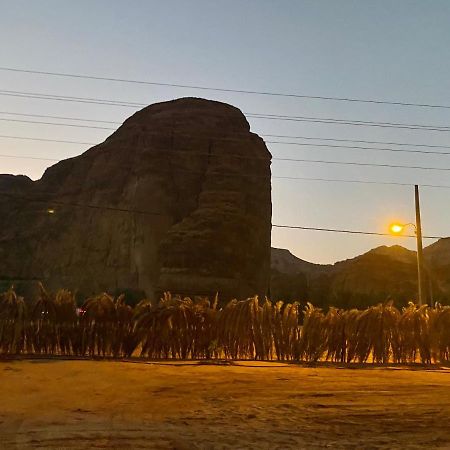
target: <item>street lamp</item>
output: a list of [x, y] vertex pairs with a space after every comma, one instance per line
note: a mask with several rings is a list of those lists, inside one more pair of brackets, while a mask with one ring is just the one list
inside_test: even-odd
[[416, 225], [412, 223], [401, 224], [399, 223], [392, 223], [389, 228], [390, 232], [395, 235], [400, 235], [404, 230], [407, 226], [412, 226], [414, 229], [414, 233], [416, 233]]
[[415, 185], [415, 202], [416, 222], [414, 225], [413, 223], [401, 224], [395, 223], [391, 224], [389, 228], [391, 233], [395, 235], [399, 235], [408, 226], [413, 226], [416, 237], [417, 247], [417, 263], [418, 285], [418, 302], [419, 306], [423, 305], [424, 296], [423, 291], [423, 255], [422, 232], [421, 224], [420, 207], [419, 189], [418, 185]]

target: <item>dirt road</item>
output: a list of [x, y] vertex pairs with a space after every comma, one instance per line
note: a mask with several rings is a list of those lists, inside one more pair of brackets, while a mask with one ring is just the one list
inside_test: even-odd
[[8, 361], [0, 363], [0, 449], [54, 448], [89, 448], [214, 449], [365, 448], [450, 448], [450, 369], [423, 370], [375, 368], [355, 369], [330, 367], [308, 368], [288, 364], [239, 362], [230, 366], [209, 365], [193, 363], [151, 363], [35, 360], [31, 361]]

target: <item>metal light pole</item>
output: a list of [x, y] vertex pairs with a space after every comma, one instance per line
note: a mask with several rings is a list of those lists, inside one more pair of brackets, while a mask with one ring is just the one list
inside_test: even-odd
[[424, 304], [423, 277], [423, 254], [422, 233], [421, 222], [420, 207], [419, 186], [415, 184], [415, 202], [416, 224], [415, 229], [416, 233], [417, 249], [417, 263], [418, 285], [418, 303], [420, 307]]
[[395, 223], [391, 224], [390, 229], [391, 233], [398, 236], [408, 226], [413, 226], [416, 235], [417, 249], [417, 269], [418, 291], [418, 298], [417, 300], [420, 307], [426, 302], [424, 291], [424, 282], [423, 277], [424, 271], [423, 254], [422, 233], [420, 209], [419, 186], [415, 184], [415, 205], [416, 223], [409, 223], [403, 224]]

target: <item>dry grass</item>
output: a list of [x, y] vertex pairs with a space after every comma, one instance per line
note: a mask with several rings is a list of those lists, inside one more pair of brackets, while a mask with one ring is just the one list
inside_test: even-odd
[[343, 310], [332, 308], [326, 313], [308, 303], [303, 309], [298, 303], [271, 302], [267, 299], [261, 303], [256, 296], [243, 301], [232, 300], [222, 308], [217, 308], [217, 298], [212, 304], [206, 299], [193, 300], [166, 294], [157, 304], [145, 299], [134, 308], [125, 304], [123, 295], [115, 299], [104, 293], [86, 300], [78, 313], [74, 297], [69, 291], [61, 290], [54, 295], [47, 292], [41, 284], [39, 295], [31, 308], [11, 289], [0, 296], [0, 354], [72, 355], [120, 358], [138, 354], [143, 357], [153, 359], [210, 359], [215, 358], [295, 361], [371, 362], [385, 364], [390, 362], [403, 363], [421, 362], [425, 364], [449, 362], [450, 349], [450, 308], [438, 305], [418, 307], [412, 303], [400, 312], [391, 303], [381, 304], [362, 310]]

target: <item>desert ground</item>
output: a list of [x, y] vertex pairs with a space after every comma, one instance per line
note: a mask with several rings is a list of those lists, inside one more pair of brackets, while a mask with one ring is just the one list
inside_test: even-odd
[[283, 363], [237, 362], [230, 364], [208, 364], [196, 362], [128, 362], [37, 359], [1, 361], [0, 366], [0, 449], [54, 448], [89, 448], [214, 449], [365, 448], [450, 448], [450, 369], [437, 367], [426, 369], [419, 367], [400, 368], [319, 366], [309, 367]]

